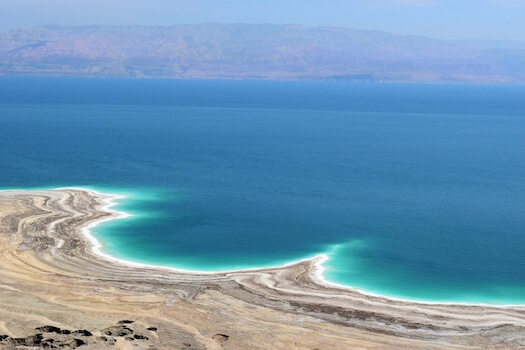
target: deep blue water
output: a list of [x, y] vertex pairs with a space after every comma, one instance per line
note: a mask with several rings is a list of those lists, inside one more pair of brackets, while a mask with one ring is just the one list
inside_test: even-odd
[[114, 221], [97, 228], [94, 234], [102, 240], [108, 253], [133, 261], [201, 270], [216, 270], [275, 265], [324, 253], [330, 255], [325, 276], [328, 280], [392, 296], [426, 300], [507, 303], [525, 303], [525, 86], [385, 84], [307, 82], [202, 81], [30, 78], [4, 77], [0, 79], [0, 187], [5, 189], [83, 186], [103, 191], [130, 194], [119, 208], [137, 214], [129, 219]]

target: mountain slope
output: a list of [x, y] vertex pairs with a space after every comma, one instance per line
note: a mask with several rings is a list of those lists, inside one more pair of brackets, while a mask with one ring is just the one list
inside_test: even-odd
[[378, 31], [362, 31], [332, 27], [307, 27], [295, 25], [249, 24], [198, 24], [163, 27], [149, 26], [43, 26], [0, 33], [0, 74], [7, 75], [145, 77], [160, 78], [238, 78], [265, 79], [317, 79], [420, 82], [490, 82], [521, 83], [525, 81], [525, 47], [522, 43], [449, 41], [412, 36], [401, 36]]

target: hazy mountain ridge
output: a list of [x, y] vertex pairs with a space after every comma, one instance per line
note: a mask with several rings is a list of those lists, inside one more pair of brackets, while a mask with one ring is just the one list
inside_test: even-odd
[[9, 75], [143, 77], [162, 78], [235, 78], [274, 79], [317, 79], [420, 82], [488, 82], [525, 83], [525, 43], [498, 41], [448, 41], [415, 36], [403, 36], [377, 31], [364, 31], [333, 27], [306, 27], [297, 25], [247, 24], [197, 24], [159, 27], [153, 26], [43, 26], [0, 33], [0, 74]]

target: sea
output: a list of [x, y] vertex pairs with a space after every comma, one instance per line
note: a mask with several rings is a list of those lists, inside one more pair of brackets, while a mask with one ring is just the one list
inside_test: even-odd
[[107, 254], [134, 262], [202, 271], [219, 271], [280, 265], [325, 254], [323, 277], [330, 282], [358, 288], [369, 293], [423, 301], [510, 304], [525, 304], [525, 85], [402, 84], [294, 81], [165, 80], [141, 79], [0, 77], [0, 189], [44, 189], [64, 187], [84, 187], [107, 193], [124, 194], [116, 208], [134, 215], [128, 218], [107, 222], [92, 230]]

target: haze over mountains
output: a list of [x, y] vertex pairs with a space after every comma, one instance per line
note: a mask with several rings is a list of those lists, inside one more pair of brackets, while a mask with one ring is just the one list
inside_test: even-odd
[[334, 27], [308, 27], [296, 25], [250, 24], [197, 24], [169, 26], [43, 26], [0, 33], [0, 75], [178, 78], [280, 79], [300, 79], [409, 82], [525, 83], [525, 43], [514, 41], [452, 41], [413, 36], [403, 36], [377, 31], [365, 31]]

